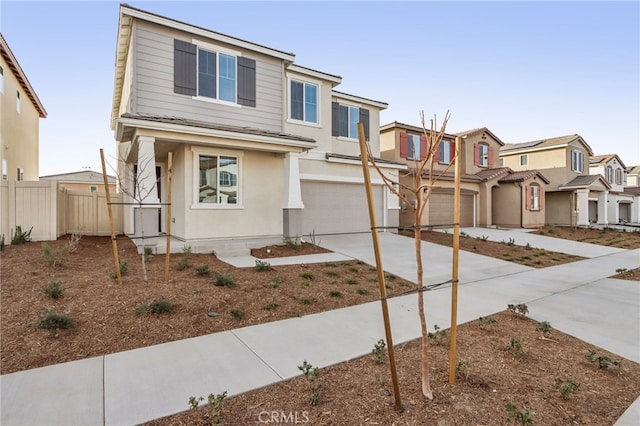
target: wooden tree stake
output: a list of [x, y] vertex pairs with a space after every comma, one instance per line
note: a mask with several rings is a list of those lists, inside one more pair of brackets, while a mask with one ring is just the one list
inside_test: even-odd
[[450, 352], [449, 355], [449, 383], [454, 385], [456, 378], [457, 340], [457, 319], [459, 256], [460, 213], [460, 185], [461, 163], [460, 153], [462, 138], [456, 136], [455, 141], [454, 189], [454, 214], [453, 220], [454, 224], [453, 237], [452, 286], [451, 323]]
[[165, 266], [165, 281], [169, 283], [170, 252], [171, 226], [171, 217], [172, 213], [171, 208], [172, 198], [172, 152], [168, 152], [167, 165], [167, 206], [165, 214], [166, 214], [166, 243]]
[[107, 205], [108, 211], [113, 253], [117, 280], [118, 284], [122, 284], [122, 280], [121, 275], [119, 259], [113, 219], [113, 215], [112, 211], [110, 194], [106, 169], [103, 149], [101, 147], [100, 152], [102, 170], [105, 188]]

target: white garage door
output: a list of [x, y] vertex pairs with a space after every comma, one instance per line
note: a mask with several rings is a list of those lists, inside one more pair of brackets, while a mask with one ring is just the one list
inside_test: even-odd
[[[453, 194], [433, 193], [429, 200], [429, 225], [446, 225], [451, 226], [453, 223], [454, 199]], [[461, 194], [460, 203], [460, 225], [463, 227], [470, 227], [474, 226], [474, 196], [469, 194]]]
[[[364, 232], [370, 232], [370, 223], [365, 190], [363, 184], [312, 182], [301, 182], [301, 189], [304, 208], [302, 215], [302, 228], [304, 235], [313, 232], [317, 235], [326, 234]], [[383, 226], [383, 186], [377, 185], [372, 188], [374, 196], [377, 226]]]

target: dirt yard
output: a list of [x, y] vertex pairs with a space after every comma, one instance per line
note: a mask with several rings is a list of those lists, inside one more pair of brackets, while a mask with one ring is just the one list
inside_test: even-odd
[[[150, 256], [147, 262], [149, 281], [143, 281], [140, 257], [129, 239], [118, 239], [119, 254], [129, 268], [121, 286], [111, 277], [115, 270], [109, 237], [82, 237], [73, 252], [61, 254], [70, 244], [68, 236], [52, 242], [8, 246], [0, 255], [1, 274], [0, 279], [0, 370], [2, 374], [140, 347], [377, 300], [378, 288], [376, 269], [359, 261], [268, 267], [269, 257], [306, 254], [323, 250], [310, 244], [265, 247], [252, 253], [262, 259], [262, 268], [235, 268], [209, 255], [183, 253], [171, 256], [170, 282], [164, 282], [164, 256]], [[225, 400], [221, 418], [226, 425], [258, 424], [263, 411], [307, 416], [309, 424], [442, 424], [507, 424], [506, 403], [515, 404], [514, 416], [532, 415], [534, 424], [611, 424], [640, 393], [640, 365], [620, 358], [557, 331], [544, 338], [533, 321], [511, 312], [495, 316], [495, 324], [487, 320], [460, 326], [458, 343], [461, 379], [453, 386], [447, 384], [447, 335], [432, 339], [432, 374], [436, 399], [428, 404], [419, 396], [418, 351], [415, 341], [396, 348], [404, 413], [394, 413], [387, 358], [379, 365], [369, 356], [322, 370], [317, 382], [312, 383], [304, 377]], [[466, 238], [472, 246], [465, 248], [513, 261], [529, 256], [529, 266], [541, 267], [577, 259], [563, 255], [524, 248], [525, 252], [516, 252], [513, 245]], [[158, 424], [209, 424], [207, 408], [154, 422]], [[622, 364], [601, 368], [585, 359], [589, 349]], [[388, 293], [404, 292], [414, 284], [387, 274]], [[555, 379], [563, 380], [561, 386], [580, 385], [564, 399], [555, 385]], [[523, 355], [518, 357], [506, 348], [512, 338], [521, 341]], [[323, 384], [316, 407], [308, 402], [317, 383]], [[70, 322], [73, 328], [55, 329]], [[633, 277], [634, 271], [620, 271]]]

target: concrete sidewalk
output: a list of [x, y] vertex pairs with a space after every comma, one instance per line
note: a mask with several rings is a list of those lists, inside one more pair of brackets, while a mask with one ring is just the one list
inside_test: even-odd
[[[352, 307], [238, 329], [104, 356], [0, 376], [0, 424], [5, 425], [120, 425], [135, 424], [186, 410], [189, 397], [227, 391], [230, 396], [268, 385], [300, 374], [297, 367], [305, 359], [318, 367], [325, 367], [367, 354], [384, 333], [379, 301]], [[619, 268], [640, 268], [640, 250], [624, 251], [546, 269], [533, 269], [466, 252], [460, 252], [459, 324], [504, 310], [508, 303], [528, 303], [533, 319], [549, 321], [555, 328], [632, 360], [640, 363], [640, 285], [608, 279]], [[380, 239], [385, 270], [414, 281], [413, 239], [382, 232]], [[405, 342], [420, 337], [415, 294], [389, 300], [394, 343]], [[347, 258], [358, 258], [373, 265], [373, 253], [370, 234], [324, 237], [320, 244]], [[449, 279], [451, 272], [451, 249], [425, 243], [425, 278], [432, 283]], [[429, 292], [425, 300], [430, 323], [449, 328], [450, 289], [444, 287]], [[636, 402], [616, 425], [640, 425], [640, 403]], [[590, 311], [599, 312], [597, 323], [591, 318]]]

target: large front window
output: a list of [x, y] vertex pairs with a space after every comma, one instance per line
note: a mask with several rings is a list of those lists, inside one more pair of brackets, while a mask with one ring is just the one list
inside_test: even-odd
[[348, 138], [353, 139], [358, 139], [357, 124], [359, 121], [359, 113], [360, 111], [358, 107], [349, 106], [343, 105], [339, 105], [339, 136]]
[[540, 209], [540, 186], [536, 185], [532, 185], [530, 186], [529, 187], [530, 191], [529, 197], [530, 195], [529, 203], [531, 212], [532, 211], [539, 211]]
[[580, 173], [582, 173], [584, 169], [584, 155], [581, 151], [573, 150], [571, 152], [571, 165], [572, 171]]
[[484, 167], [488, 167], [489, 165], [489, 146], [484, 144], [478, 144], [477, 146], [476, 144], [477, 153], [478, 165]]
[[236, 102], [236, 83], [237, 77], [236, 57], [231, 55], [199, 49], [198, 54], [198, 96], [206, 97], [231, 102]]
[[605, 171], [606, 179], [609, 184], [613, 183], [613, 168], [610, 166], [606, 166]]
[[419, 160], [421, 159], [420, 140], [420, 135], [413, 135], [409, 134], [407, 137], [408, 147], [407, 145], [408, 151], [407, 159]]
[[291, 100], [290, 104], [291, 112], [291, 119], [303, 121], [310, 123], [318, 123], [318, 87], [317, 85], [291, 80]]
[[198, 202], [202, 204], [233, 205], [238, 204], [238, 158], [233, 156], [198, 155], [199, 169], [199, 195]]

